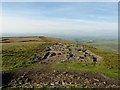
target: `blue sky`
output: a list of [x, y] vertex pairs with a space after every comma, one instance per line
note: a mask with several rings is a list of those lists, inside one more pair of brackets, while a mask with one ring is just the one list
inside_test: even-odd
[[16, 3], [13, 2], [9, 3], [2, 3], [2, 9], [3, 23], [3, 28], [2, 32], [5, 33], [41, 33], [66, 34], [75, 34], [79, 35], [84, 34], [100, 34], [112, 35], [113, 34], [117, 35], [117, 31], [118, 13], [118, 3], [101, 2], [78, 2], [80, 3], [59, 2], [53, 3], [55, 2], [33, 2], [35, 3], [29, 2], [22, 2]]

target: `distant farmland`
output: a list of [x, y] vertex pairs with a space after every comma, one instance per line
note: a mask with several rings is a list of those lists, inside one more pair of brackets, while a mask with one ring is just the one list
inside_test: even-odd
[[87, 42], [83, 43], [97, 48], [105, 51], [111, 52], [118, 53], [118, 41], [116, 40], [97, 40], [93, 42]]

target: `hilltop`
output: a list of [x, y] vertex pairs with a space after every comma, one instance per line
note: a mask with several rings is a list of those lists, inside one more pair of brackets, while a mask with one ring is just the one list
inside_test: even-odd
[[[107, 88], [112, 87], [112, 88], [116, 87], [120, 87], [118, 83], [119, 77], [118, 72], [119, 68], [118, 61], [118, 54], [114, 54], [116, 53], [102, 51], [96, 48], [86, 45], [71, 42], [57, 38], [53, 38], [41, 36], [42, 37], [31, 37], [1, 38], [0, 42], [2, 43], [2, 48], [3, 74], [3, 86], [6, 87], [20, 87], [24, 88], [29, 87], [27, 88], [41, 87], [39, 88], [46, 87], [66, 87], [71, 88], [69, 87], [74, 87], [87, 88], [85, 87], [92, 88], [98, 88], [103, 87]], [[97, 62], [93, 62], [93, 56], [96, 58]]]

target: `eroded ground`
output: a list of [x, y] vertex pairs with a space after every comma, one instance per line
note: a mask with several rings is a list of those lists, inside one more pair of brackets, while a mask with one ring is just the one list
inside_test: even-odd
[[72, 87], [87, 88], [119, 88], [119, 85], [118, 80], [113, 80], [104, 76], [99, 74], [85, 73], [82, 72], [82, 73], [75, 71], [57, 71], [55, 70], [51, 71], [45, 70], [47, 71], [42, 70], [40, 71], [35, 71], [37, 72], [31, 71], [30, 71], [13, 75], [14, 77], [9, 84], [9, 87], [14, 87], [14, 88], [18, 87], [27, 88], [34, 88], [51, 87], [64, 87], [68, 88]]

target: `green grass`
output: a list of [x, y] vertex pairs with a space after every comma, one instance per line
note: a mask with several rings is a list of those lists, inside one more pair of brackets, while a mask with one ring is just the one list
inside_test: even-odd
[[110, 52], [106, 52], [99, 49], [92, 48], [88, 46], [86, 46], [87, 48], [96, 54], [102, 57], [103, 57], [102, 66], [103, 64], [106, 68], [111, 69], [109, 68], [114, 69], [120, 69], [119, 66], [119, 64], [118, 64], [120, 61], [119, 57], [118, 59], [119, 54], [117, 54]]
[[[35, 56], [33, 55], [36, 53], [45, 53], [40, 51], [44, 51], [44, 49], [52, 44], [53, 43], [40, 43], [36, 42], [32, 43], [27, 43], [27, 42], [25, 43], [17, 43], [3, 44], [2, 51], [2, 59], [3, 63], [2, 64], [3, 72], [8, 72], [18, 70], [22, 68], [23, 69], [28, 67], [29, 68], [35, 65], [34, 61], [30, 59]], [[118, 63], [120, 60], [118, 58], [118, 54], [117, 54], [110, 52], [106, 52], [89, 46], [85, 45], [85, 47], [93, 52], [98, 55], [104, 58], [103, 59], [103, 60], [95, 65], [91, 63], [83, 63], [79, 62], [67, 63], [61, 63], [53, 64], [47, 67], [44, 68], [47, 69], [50, 67], [51, 69], [62, 70], [69, 70], [87, 72], [98, 73], [103, 74], [112, 78], [117, 79], [119, 78], [120, 80], [120, 77], [118, 77], [118, 70], [120, 69]], [[40, 67], [43, 67], [41, 66], [36, 66], [35, 69], [39, 70]], [[64, 43], [68, 43], [69, 42], [63, 41], [60, 42]], [[56, 38], [55, 41], [56, 42], [57, 42]], [[52, 40], [54, 39], [49, 39]], [[47, 41], [49, 41], [48, 39]], [[59, 39], [58, 41], [60, 41]], [[32, 68], [31, 70], [33, 70]]]
[[113, 52], [107, 52], [106, 50], [106, 52], [102, 50], [98, 49], [95, 48], [88, 45], [83, 45], [89, 50], [90, 50], [96, 54], [104, 58], [103, 59], [99, 64], [98, 62], [95, 66], [93, 63], [86, 63], [88, 64], [79, 62], [67, 63], [59, 63], [53, 66], [54, 69], [63, 70], [76, 70], [84, 72], [88, 72], [97, 73], [103, 74], [111, 78], [116, 79], [120, 79], [119, 73], [120, 67], [118, 63], [120, 62], [120, 59], [118, 59], [119, 54], [111, 53]]
[[53, 65], [53, 68], [57, 70], [68, 70], [72, 71], [70, 70], [75, 71], [87, 72], [96, 73], [103, 74], [111, 78], [118, 79], [119, 78], [120, 79], [118, 76], [118, 70], [116, 69], [112, 69], [110, 70], [103, 66], [104, 65], [98, 65], [100, 64], [96, 65], [98, 64], [95, 65], [91, 63], [90, 65], [90, 63], [86, 65], [85, 63], [78, 63], [74, 62], [76, 63], [60, 63]]
[[50, 45], [50, 43], [44, 44], [34, 43], [36, 44], [32, 44], [20, 45], [16, 44], [4, 45], [2, 49], [2, 57], [3, 65], [2, 63], [3, 69], [3, 71], [6, 71], [13, 70], [20, 67], [25, 67], [32, 64], [33, 62], [34, 64], [33, 60], [30, 59], [34, 56], [35, 53], [39, 53], [45, 49], [46, 47]]

